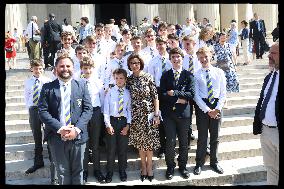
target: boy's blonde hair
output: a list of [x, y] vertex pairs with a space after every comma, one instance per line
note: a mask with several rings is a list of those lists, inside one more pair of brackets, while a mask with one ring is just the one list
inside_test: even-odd
[[94, 63], [93, 59], [89, 56], [84, 56], [80, 62], [80, 67], [82, 70], [83, 66], [87, 66], [94, 67]]
[[43, 61], [40, 59], [34, 59], [30, 61], [30, 66], [31, 68], [39, 66], [42, 66], [43, 68], [44, 64]]

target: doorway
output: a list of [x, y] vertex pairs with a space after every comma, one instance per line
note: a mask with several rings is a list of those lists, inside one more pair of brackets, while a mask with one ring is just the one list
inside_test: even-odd
[[96, 23], [99, 23], [108, 24], [110, 18], [111, 20], [111, 18], [115, 19], [115, 24], [119, 26], [121, 25], [119, 20], [124, 18], [127, 20], [127, 24], [130, 25], [131, 25], [130, 11], [130, 4], [96, 4], [95, 7], [95, 11]]

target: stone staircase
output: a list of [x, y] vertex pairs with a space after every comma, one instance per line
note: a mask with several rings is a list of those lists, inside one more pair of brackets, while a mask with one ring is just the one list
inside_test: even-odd
[[[153, 157], [154, 175], [155, 177], [152, 183], [147, 180], [143, 182], [139, 181], [140, 175], [140, 160], [136, 152], [133, 148], [129, 147], [128, 154], [128, 166], [127, 171], [128, 177], [127, 182], [120, 182], [118, 173], [114, 172], [112, 183], [106, 184], [101, 184], [97, 182], [93, 175], [93, 170], [92, 163], [89, 163], [89, 176], [87, 184], [92, 185], [187, 185], [241, 185], [245, 183], [266, 184], [266, 172], [263, 163], [260, 144], [259, 137], [252, 134], [252, 126], [255, 107], [259, 96], [263, 80], [268, 71], [268, 58], [261, 60], [254, 60], [252, 64], [246, 66], [238, 65], [237, 70], [240, 81], [240, 93], [236, 93], [228, 94], [228, 101], [224, 110], [224, 114], [222, 126], [220, 130], [219, 157], [221, 167], [224, 169], [224, 174], [220, 175], [212, 171], [209, 167], [209, 157], [200, 176], [192, 174], [195, 164], [196, 140], [191, 142], [191, 148], [189, 152], [189, 158], [187, 166], [190, 172], [190, 179], [182, 179], [176, 167], [175, 175], [172, 180], [166, 180], [165, 176], [166, 168], [165, 160]], [[45, 167], [38, 170], [34, 174], [26, 175], [24, 171], [33, 165], [34, 150], [34, 143], [28, 120], [28, 113], [24, 103], [24, 80], [32, 74], [22, 64], [23, 69], [12, 70], [6, 71], [6, 89], [5, 130], [6, 134], [5, 151], [5, 158], [6, 168], [5, 172], [6, 180], [6, 184], [18, 185], [19, 184], [49, 184], [49, 179], [50, 173], [47, 149], [45, 143], [43, 154], [44, 155]], [[102, 156], [101, 161], [103, 174], [105, 174], [106, 160], [105, 148], [102, 146]], [[195, 137], [197, 135], [195, 115], [193, 118], [193, 130]], [[50, 75], [51, 71], [47, 71], [45, 75]]]

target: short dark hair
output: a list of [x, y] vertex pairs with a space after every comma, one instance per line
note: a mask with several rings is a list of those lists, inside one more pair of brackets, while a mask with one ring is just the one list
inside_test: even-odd
[[165, 22], [161, 22], [158, 27], [158, 31], [162, 28], [168, 29], [167, 28], [167, 24]]
[[125, 69], [121, 68], [118, 68], [113, 71], [113, 76], [117, 74], [118, 76], [118, 74], [122, 74], [125, 78], [126, 80], [127, 76], [127, 71]]
[[131, 31], [127, 29], [125, 29], [122, 31], [122, 35], [124, 35], [130, 32], [131, 34]]
[[161, 43], [159, 42], [167, 43], [167, 40], [159, 36], [155, 39], [156, 44], [157, 43]]
[[30, 62], [30, 64], [31, 68], [39, 66], [42, 66], [42, 68], [44, 64], [42, 60], [40, 59], [32, 59]]
[[177, 47], [172, 49], [171, 49], [169, 53], [169, 59], [171, 59], [171, 55], [174, 54], [179, 54], [183, 57], [181, 58], [184, 58], [184, 55], [181, 49]]
[[81, 20], [85, 21], [88, 25], [89, 21], [88, 17], [81, 17]]
[[95, 25], [95, 29], [100, 28], [104, 28], [104, 25], [101, 23], [99, 23]]
[[155, 16], [153, 19], [153, 21], [157, 22], [157, 24], [160, 20], [160, 17], [159, 16]]
[[246, 28], [248, 24], [244, 19], [243, 21], [240, 22], [243, 23], [245, 26]]
[[169, 38], [167, 39], [173, 39], [179, 41], [179, 37], [177, 35], [173, 34], [169, 34], [167, 37]]
[[78, 51], [83, 50], [87, 51], [88, 52], [87, 48], [86, 47], [82, 45], [78, 45], [75, 49], [75, 51], [76, 55]]
[[139, 36], [134, 36], [129, 40], [133, 41], [134, 40], [138, 40], [138, 39], [142, 40], [143, 39]]
[[127, 65], [129, 70], [131, 70], [130, 65], [130, 61], [135, 58], [138, 58], [140, 62], [140, 70], [143, 70], [144, 68], [144, 62], [140, 55], [137, 53], [132, 53], [127, 59]]

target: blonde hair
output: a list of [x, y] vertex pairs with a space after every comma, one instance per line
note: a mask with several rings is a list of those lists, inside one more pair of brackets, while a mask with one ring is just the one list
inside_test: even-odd
[[209, 54], [210, 52], [212, 56], [213, 52], [212, 49], [206, 46], [203, 47], [198, 49], [198, 51], [196, 53], [197, 56], [201, 54], [204, 54], [209, 52]]
[[94, 63], [93, 59], [89, 56], [84, 56], [80, 62], [80, 67], [82, 70], [83, 66], [87, 66], [94, 67]]

